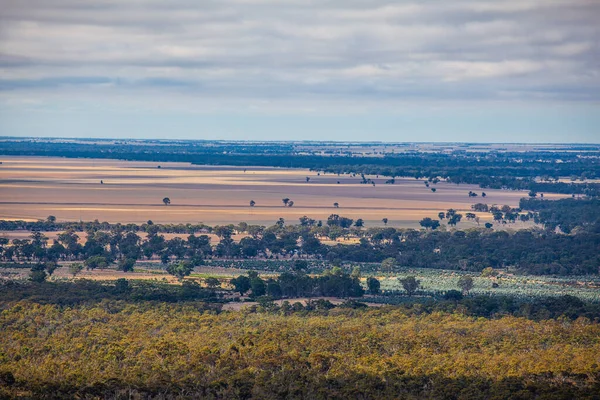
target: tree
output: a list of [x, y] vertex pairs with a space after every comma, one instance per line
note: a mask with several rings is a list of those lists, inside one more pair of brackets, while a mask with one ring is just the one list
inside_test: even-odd
[[443, 220], [445, 217], [445, 213], [443, 212], [439, 212], [438, 214], [438, 218], [441, 220]]
[[484, 228], [491, 229], [493, 226], [493, 224], [489, 222], [486, 222], [484, 226], [486, 227]]
[[167, 272], [181, 280], [186, 276], [190, 275], [194, 268], [192, 264], [184, 261], [180, 261], [179, 263], [173, 263], [168, 265], [166, 269]]
[[387, 219], [389, 218], [383, 218], [382, 221], [383, 222], [386, 227], [389, 220]]
[[464, 275], [459, 278], [458, 282], [458, 286], [462, 291], [464, 293], [468, 293], [473, 287], [473, 278], [469, 275]]
[[362, 218], [361, 220], [360, 218], [356, 220], [355, 225], [356, 227], [360, 228], [364, 226], [364, 222]]
[[361, 271], [359, 266], [355, 266], [357, 267], [354, 267], [352, 272], [350, 276], [354, 279], [359, 279], [361, 276]]
[[488, 212], [489, 210], [489, 208], [487, 204], [483, 203], [476, 203], [471, 206], [471, 208], [473, 211], [482, 212]]
[[391, 258], [387, 258], [382, 261], [381, 266], [382, 271], [389, 272], [391, 272], [397, 264], [397, 262], [395, 258], [389, 257]]
[[48, 275], [47, 274], [43, 269], [38, 269], [34, 267], [34, 268], [31, 269], [30, 277], [29, 278], [32, 282], [41, 283], [45, 281]]
[[310, 181], [310, 177], [306, 177], [306, 182], [308, 183]]
[[204, 281], [207, 287], [213, 289], [217, 288], [221, 286], [221, 282], [217, 278], [213, 277], [209, 277], [204, 280]]
[[81, 263], [73, 263], [68, 267], [70, 275], [71, 273], [73, 277], [73, 278], [82, 271], [84, 267], [83, 266]]
[[230, 283], [234, 286], [234, 290], [239, 293], [243, 296], [249, 289], [250, 291], [251, 285], [250, 278], [246, 277], [248, 276], [241, 275], [236, 278], [231, 279]]
[[162, 199], [164, 200], [162, 200], [165, 205], [169, 205], [171, 202], [170, 198], [166, 197], [164, 198]]
[[283, 198], [282, 201], [285, 207], [286, 205], [287, 207], [287, 205], [290, 200], [289, 198]]
[[537, 197], [537, 193], [533, 190], [530, 190], [528, 194], [528, 195], [530, 198], [534, 198]]
[[250, 287], [252, 291], [252, 297], [258, 297], [263, 296], [266, 294], [267, 286], [265, 283], [258, 275], [259, 274], [254, 271], [249, 271], [250, 285]]
[[92, 256], [84, 261], [84, 263], [88, 270], [92, 270], [96, 268], [104, 269], [108, 266], [108, 262], [106, 258], [101, 256]]
[[418, 280], [413, 276], [409, 276], [407, 277], [399, 280], [405, 290], [409, 296], [411, 296], [417, 291], [420, 286], [420, 281]]
[[52, 223], [56, 222], [56, 217], [51, 215], [47, 217], [47, 221], [48, 223]]
[[375, 295], [380, 293], [380, 281], [373, 277], [369, 277], [367, 280], [367, 284], [368, 290], [370, 294]]
[[300, 224], [302, 226], [311, 226], [315, 225], [316, 221], [306, 216], [304, 216], [299, 218]]
[[289, 206], [287, 207], [293, 207], [294, 203], [294, 201], [290, 200], [287, 205]]
[[307, 270], [308, 270], [308, 262], [304, 260], [295, 260], [293, 265], [293, 269], [297, 272], [303, 272]]
[[334, 202], [333, 205], [335, 208], [339, 208], [339, 203], [338, 202]]
[[434, 194], [437, 190], [436, 188], [431, 188], [431, 190]]
[[481, 197], [485, 198], [487, 195], [485, 192], [482, 192], [481, 195]]
[[250, 207], [254, 207], [256, 203], [254, 200], [251, 200], [249, 204], [250, 204]]
[[462, 218], [462, 214], [453, 214], [448, 221], [448, 225], [456, 226], [456, 225]]
[[124, 272], [133, 272], [136, 261], [135, 259], [131, 258], [124, 258], [119, 261], [118, 267], [117, 269]]
[[428, 217], [425, 217], [427, 218], [423, 218], [420, 222], [420, 225], [426, 229], [430, 229], [434, 230], [438, 228], [440, 226], [440, 222], [436, 220], [434, 220]]
[[447, 300], [451, 300], [458, 301], [463, 299], [463, 293], [457, 290], [448, 290], [444, 295], [444, 299]]

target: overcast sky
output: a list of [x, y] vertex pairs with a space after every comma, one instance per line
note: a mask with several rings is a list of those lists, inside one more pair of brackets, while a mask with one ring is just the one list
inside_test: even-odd
[[0, 135], [84, 137], [224, 139], [278, 139], [420, 141], [600, 142], [600, 0], [435, 1], [393, 2], [374, 0], [215, 0], [0, 0]]

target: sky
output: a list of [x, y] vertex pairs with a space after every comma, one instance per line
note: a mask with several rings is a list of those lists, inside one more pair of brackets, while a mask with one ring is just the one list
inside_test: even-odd
[[189, 139], [391, 141], [536, 142], [600, 143], [600, 0], [470, 0], [444, 1], [316, 0], [0, 0], [0, 136], [27, 136]]

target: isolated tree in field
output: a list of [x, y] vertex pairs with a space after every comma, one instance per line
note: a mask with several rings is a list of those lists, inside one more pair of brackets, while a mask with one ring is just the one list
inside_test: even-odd
[[391, 257], [384, 259], [381, 264], [381, 267], [382, 271], [389, 272], [393, 271], [394, 268], [397, 264], [397, 262], [395, 258]]
[[205, 279], [204, 282], [208, 288], [213, 289], [217, 288], [221, 286], [221, 282], [217, 278], [213, 277], [209, 277]]
[[383, 218], [382, 221], [383, 222], [386, 227], [389, 220], [387, 219], [389, 218]]
[[56, 222], [56, 217], [51, 215], [47, 217], [47, 221], [48, 223], [52, 223]]
[[340, 203], [336, 202], [334, 204], [333, 202], [333, 206], [336, 208], [339, 208], [339, 204]]
[[83, 266], [81, 263], [72, 263], [68, 268], [69, 272], [73, 277], [74, 278], [82, 271], [84, 267]]
[[484, 226], [486, 227], [484, 228], [491, 229], [493, 226], [493, 224], [488, 222], [486, 222]]
[[286, 206], [287, 206], [289, 201], [291, 200], [288, 198], [283, 198], [282, 201], [285, 207]]
[[380, 292], [380, 281], [373, 277], [368, 277], [367, 282], [368, 292], [373, 295], [379, 294]]
[[290, 200], [287, 205], [289, 207], [293, 207], [294, 203], [294, 201]]
[[162, 199], [164, 200], [162, 200], [165, 205], [169, 205], [171, 202], [170, 198], [166, 197], [164, 198]]
[[485, 192], [482, 192], [481, 195], [481, 197], [485, 198], [487, 195]]
[[306, 182], [308, 183], [310, 181], [310, 177], [306, 177]]
[[473, 287], [473, 278], [468, 275], [464, 275], [459, 278], [458, 282], [458, 286], [462, 291], [464, 293], [468, 293]]
[[420, 281], [418, 280], [413, 276], [409, 276], [407, 277], [399, 280], [405, 290], [409, 296], [411, 296], [417, 291], [420, 286]]
[[441, 220], [443, 220], [445, 217], [445, 213], [443, 212], [439, 212], [438, 214], [438, 218]]
[[254, 207], [256, 203], [254, 200], [251, 200], [249, 204], [250, 204], [250, 207]]
[[431, 188], [431, 190], [434, 194], [435, 193], [437, 189], [435, 188]]
[[168, 273], [176, 277], [181, 280], [186, 276], [190, 275], [193, 270], [193, 265], [187, 262], [181, 261], [182, 262], [169, 264], [166, 269]]
[[423, 218], [420, 222], [420, 225], [426, 229], [430, 229], [434, 230], [438, 228], [440, 226], [440, 222], [436, 220], [434, 220], [428, 217], [425, 217], [427, 218]]

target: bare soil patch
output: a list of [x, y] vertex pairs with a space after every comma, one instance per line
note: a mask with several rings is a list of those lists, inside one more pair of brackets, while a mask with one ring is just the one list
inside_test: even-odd
[[[0, 219], [38, 220], [53, 215], [64, 221], [94, 220], [127, 223], [141, 223], [151, 220], [157, 223], [205, 223], [211, 225], [236, 223], [243, 221], [253, 224], [271, 225], [281, 217], [292, 223], [297, 223], [299, 217], [306, 215], [317, 220], [325, 220], [332, 212], [355, 219], [362, 218], [367, 226], [380, 226], [382, 218], [388, 218], [390, 226], [417, 228], [419, 220], [425, 217], [435, 217], [438, 212], [452, 208], [462, 211], [469, 211], [472, 204], [481, 201], [491, 204], [517, 206], [520, 198], [528, 194], [522, 191], [485, 190], [487, 198], [468, 198], [468, 191], [480, 193], [481, 189], [474, 185], [458, 185], [441, 182], [437, 184], [435, 194], [422, 181], [411, 178], [397, 179], [395, 185], [383, 184], [388, 178], [371, 176], [377, 186], [361, 184], [360, 177], [321, 174], [303, 169], [281, 169], [277, 168], [198, 166], [182, 163], [159, 163], [107, 160], [17, 157], [7, 157], [0, 168]], [[294, 207], [283, 207], [282, 198], [294, 200]], [[491, 220], [491, 214], [480, 214], [481, 222]], [[167, 196], [172, 204], [166, 207], [161, 200]], [[255, 207], [248, 206], [251, 199], [257, 203]], [[562, 197], [546, 194], [547, 198]], [[333, 203], [339, 203], [339, 208], [334, 208]]]

